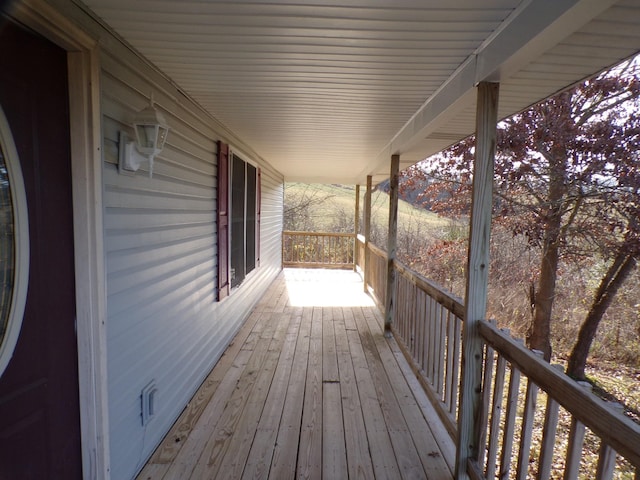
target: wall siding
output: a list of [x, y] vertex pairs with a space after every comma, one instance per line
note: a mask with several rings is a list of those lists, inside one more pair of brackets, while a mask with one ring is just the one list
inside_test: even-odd
[[[259, 159], [247, 156], [262, 168], [261, 258], [259, 268], [225, 300], [217, 303], [216, 186], [217, 163], [216, 142], [221, 137], [213, 122], [194, 105], [175, 91], [156, 73], [133, 55], [124, 56], [107, 48], [102, 51], [102, 103], [103, 115], [105, 238], [107, 271], [108, 369], [110, 436], [112, 478], [131, 478], [141, 468], [223, 352], [235, 333], [281, 267], [281, 249], [283, 177]], [[146, 166], [134, 176], [120, 175], [117, 170], [119, 130], [124, 130], [133, 135], [130, 124], [136, 112], [146, 106], [153, 90], [156, 106], [165, 115], [171, 128], [165, 149], [155, 160], [153, 178], [147, 178]], [[140, 391], [153, 379], [158, 387], [156, 416], [144, 428], [141, 423]]]

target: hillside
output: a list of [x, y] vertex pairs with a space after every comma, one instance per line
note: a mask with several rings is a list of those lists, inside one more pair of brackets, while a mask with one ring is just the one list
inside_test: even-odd
[[[353, 221], [355, 205], [355, 186], [315, 184], [287, 183], [285, 187], [285, 218], [288, 209], [305, 202], [310, 203], [307, 214], [310, 220], [317, 230], [335, 231], [337, 225], [342, 227], [337, 230], [350, 231], [353, 227]], [[412, 231], [441, 230], [448, 225], [448, 220], [424, 209], [418, 208], [403, 200], [399, 200], [398, 217], [399, 231]], [[385, 192], [376, 190], [372, 194], [372, 226], [386, 230], [388, 218], [389, 195]], [[362, 223], [362, 213], [365, 189], [361, 187], [360, 192], [360, 218]]]

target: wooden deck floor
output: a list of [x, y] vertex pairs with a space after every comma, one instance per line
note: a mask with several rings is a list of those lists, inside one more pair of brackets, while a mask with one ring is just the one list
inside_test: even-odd
[[354, 272], [289, 269], [280, 274], [193, 399], [140, 474], [137, 479], [241, 479], [267, 478], [279, 480], [293, 478], [358, 479], [451, 479], [454, 447], [394, 341], [383, 338], [380, 315], [368, 296], [363, 293], [359, 277]]

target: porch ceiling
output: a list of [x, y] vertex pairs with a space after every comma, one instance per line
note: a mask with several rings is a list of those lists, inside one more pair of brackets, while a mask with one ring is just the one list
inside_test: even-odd
[[291, 181], [361, 183], [371, 173], [377, 182], [387, 177], [390, 154], [401, 154], [401, 166], [406, 167], [474, 132], [475, 83], [485, 80], [501, 82], [500, 117], [504, 117], [640, 50], [640, 0], [224, 0], [84, 0], [91, 10], [212, 114]]

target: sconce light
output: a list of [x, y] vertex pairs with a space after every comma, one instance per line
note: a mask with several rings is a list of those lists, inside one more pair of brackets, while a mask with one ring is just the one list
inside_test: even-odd
[[162, 115], [153, 107], [153, 95], [151, 95], [150, 106], [137, 113], [134, 119], [133, 124], [136, 136], [136, 142], [130, 140], [126, 132], [120, 131], [119, 146], [119, 172], [122, 173], [132, 175], [138, 170], [142, 162], [149, 161], [149, 177], [151, 178], [153, 170], [153, 163], [154, 157], [162, 151], [169, 129], [166, 121]]

